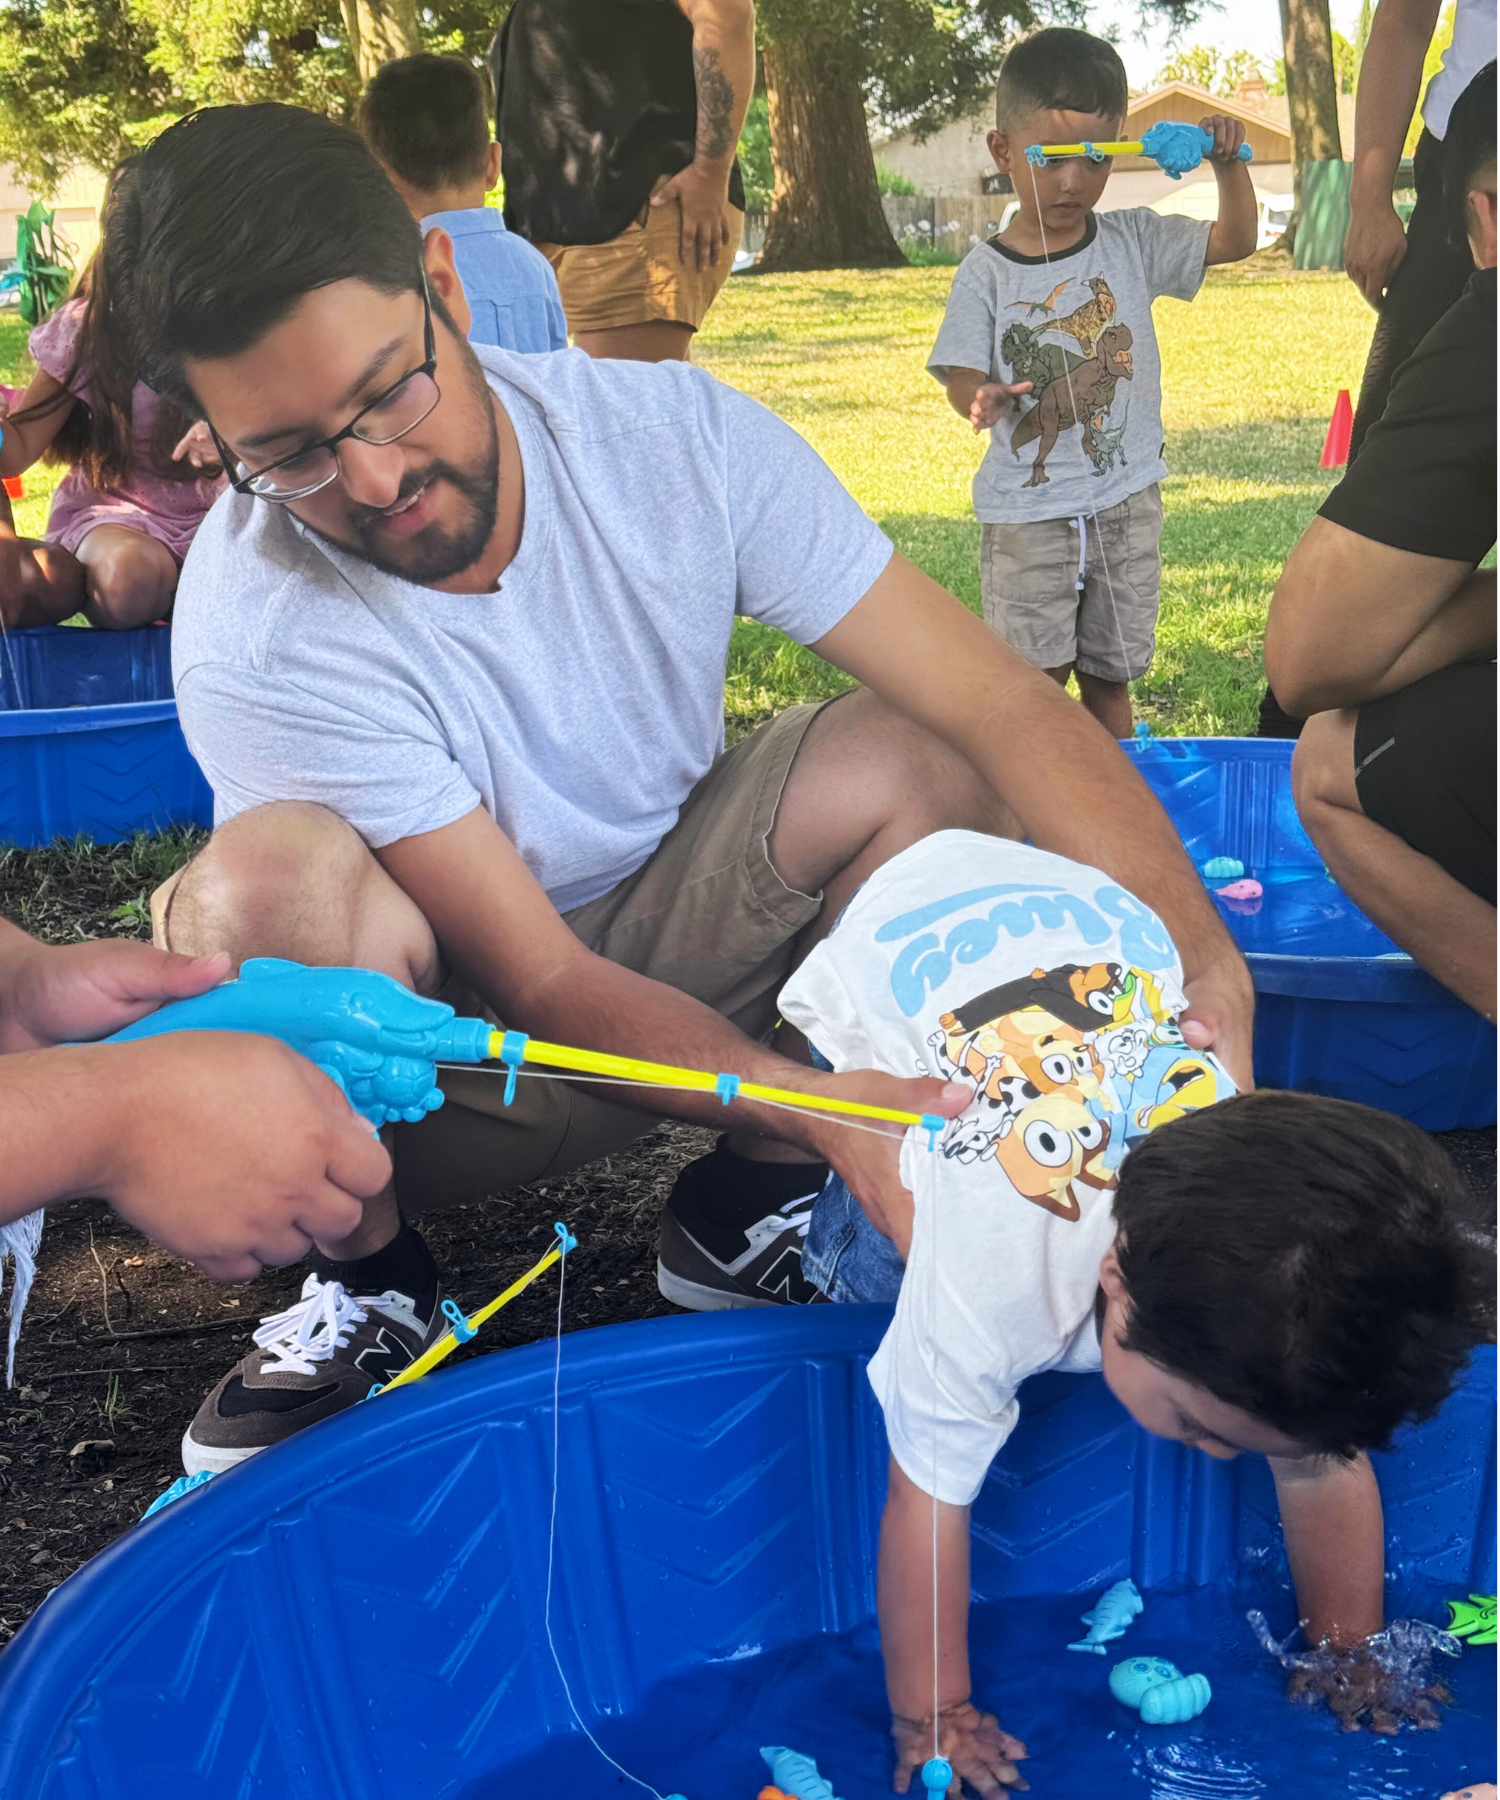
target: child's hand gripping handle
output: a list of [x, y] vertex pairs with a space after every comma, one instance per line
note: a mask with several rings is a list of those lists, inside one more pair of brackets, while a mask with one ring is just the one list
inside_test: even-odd
[[456, 1018], [453, 1007], [415, 994], [385, 974], [351, 968], [315, 968], [282, 959], [256, 958], [243, 964], [238, 978], [194, 998], [167, 1005], [114, 1035], [110, 1042], [130, 1041], [178, 1030], [242, 1031], [274, 1036], [310, 1059], [342, 1088], [354, 1108], [375, 1125], [418, 1120], [443, 1103], [435, 1066], [439, 1062], [479, 1063], [487, 1057], [491, 1027], [482, 1020]]

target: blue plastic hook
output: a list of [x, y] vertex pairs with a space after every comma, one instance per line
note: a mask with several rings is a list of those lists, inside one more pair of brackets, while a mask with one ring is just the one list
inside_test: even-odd
[[518, 1071], [524, 1059], [526, 1046], [529, 1040], [528, 1034], [507, 1030], [503, 1036], [499, 1059], [507, 1067], [508, 1073], [502, 1097], [503, 1104], [509, 1107], [515, 1098]]
[[451, 1298], [442, 1302], [441, 1311], [449, 1321], [454, 1338], [460, 1344], [465, 1343], [477, 1336], [477, 1331], [469, 1326], [466, 1316]]
[[558, 1240], [558, 1245], [561, 1253], [564, 1257], [570, 1252], [577, 1247], [577, 1241], [563, 1222], [557, 1221], [553, 1227]]
[[942, 1756], [935, 1756], [927, 1761], [922, 1768], [921, 1777], [928, 1792], [929, 1800], [936, 1800], [940, 1796], [946, 1795], [952, 1784], [954, 1776], [951, 1764]]
[[928, 1135], [928, 1150], [935, 1150], [937, 1146], [937, 1137], [949, 1121], [940, 1115], [921, 1114], [920, 1128], [925, 1130]]
[[742, 1078], [737, 1075], [729, 1073], [719, 1073], [716, 1079], [715, 1092], [722, 1104], [726, 1106], [737, 1099]]

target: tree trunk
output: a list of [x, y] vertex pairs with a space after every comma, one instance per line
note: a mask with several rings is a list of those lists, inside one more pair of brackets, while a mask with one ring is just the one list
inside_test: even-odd
[[900, 266], [906, 262], [883, 216], [860, 85], [822, 45], [789, 39], [763, 49], [762, 64], [767, 92], [774, 179], [772, 206], [758, 267], [767, 270]]
[[1292, 216], [1281, 242], [1287, 250], [1293, 249], [1302, 206], [1302, 169], [1306, 162], [1337, 161], [1341, 156], [1336, 81], [1328, 0], [1280, 0], [1288, 106], [1293, 150], [1295, 203]]
[[367, 83], [384, 63], [417, 53], [424, 49], [415, 0], [339, 0], [350, 49], [361, 83]]

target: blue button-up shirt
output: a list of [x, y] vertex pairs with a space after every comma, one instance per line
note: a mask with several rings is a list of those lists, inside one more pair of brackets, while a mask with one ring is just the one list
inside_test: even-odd
[[497, 208], [482, 207], [436, 212], [421, 219], [422, 232], [441, 227], [453, 241], [456, 266], [472, 316], [469, 341], [518, 352], [540, 352], [567, 348], [567, 328], [555, 275], [546, 258], [529, 243], [508, 230]]

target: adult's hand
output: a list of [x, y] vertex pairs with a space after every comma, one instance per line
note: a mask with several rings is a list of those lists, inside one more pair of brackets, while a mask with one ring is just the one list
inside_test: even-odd
[[728, 169], [709, 168], [694, 160], [666, 183], [651, 197], [651, 207], [661, 207], [675, 200], [680, 206], [679, 259], [683, 266], [703, 270], [716, 264], [729, 239], [728, 204]]
[[1210, 966], [1187, 981], [1184, 990], [1189, 1003], [1178, 1021], [1185, 1042], [1195, 1049], [1211, 1049], [1226, 1068], [1241, 1093], [1254, 1087], [1253, 1058], [1254, 988], [1246, 965], [1237, 958]]
[[1379, 309], [1385, 292], [1407, 252], [1406, 231], [1392, 203], [1386, 199], [1352, 207], [1343, 251], [1345, 270], [1373, 307]]
[[[853, 1127], [830, 1118], [820, 1118], [813, 1133], [818, 1149], [844, 1181], [878, 1230], [893, 1242], [904, 1259], [909, 1255], [913, 1225], [913, 1195], [901, 1180], [899, 1162], [905, 1130], [894, 1123], [864, 1129], [875, 1121], [856, 1121]], [[958, 1115], [974, 1099], [972, 1086], [930, 1078], [905, 1079], [874, 1071], [858, 1071], [846, 1074], [823, 1076], [808, 1090], [847, 1100], [951, 1118]]]
[[57, 1049], [0, 1061], [0, 1085], [15, 1132], [8, 1131], [6, 1170], [0, 1171], [0, 1218], [78, 1194], [99, 1195], [146, 1235], [220, 1280], [248, 1281], [266, 1264], [290, 1264], [305, 1255], [313, 1241], [346, 1238], [360, 1223], [363, 1200], [381, 1192], [390, 1181], [391, 1161], [371, 1126], [350, 1108], [339, 1088], [310, 1062], [276, 1040], [254, 1034], [183, 1032], [129, 1043]]
[[24, 1051], [106, 1036], [123, 1028], [170, 1001], [199, 994], [223, 981], [231, 971], [228, 954], [194, 958], [168, 953], [134, 940], [99, 940], [68, 946], [48, 946], [8, 928], [0, 942], [0, 1053]]

